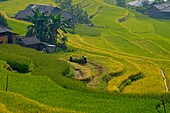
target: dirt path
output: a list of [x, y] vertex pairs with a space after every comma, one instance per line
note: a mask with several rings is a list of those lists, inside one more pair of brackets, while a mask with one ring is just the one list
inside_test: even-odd
[[[104, 68], [101, 66], [97, 64], [91, 62], [87, 62], [90, 64], [96, 67], [97, 70], [98, 68], [98, 74], [97, 74], [93, 77], [91, 79], [89, 83], [90, 86], [97, 86], [97, 84], [93, 81], [96, 81], [100, 75], [102, 75], [104, 71]], [[78, 69], [74, 68], [75, 74], [76, 72], [77, 78], [75, 79], [79, 80], [83, 80], [84, 78], [83, 79], [83, 74], [80, 69]], [[82, 64], [82, 66], [83, 66], [83, 65]]]
[[160, 71], [164, 80], [165, 88], [166, 88], [166, 92], [168, 92], [167, 80], [165, 75], [162, 69], [160, 69]]
[[103, 73], [104, 70], [102, 66], [100, 66], [97, 64], [91, 62], [87, 62], [92, 65], [93, 65], [97, 68], [99, 72], [99, 73], [94, 77], [99, 76]]
[[92, 65], [93, 65], [97, 68], [99, 73], [91, 79], [91, 81], [87, 84], [91, 87], [95, 87], [94, 88], [96, 87], [98, 83], [97, 80], [99, 77], [99, 76], [103, 74], [104, 70], [105, 69], [101, 66], [97, 64], [90, 62], [88, 63]]

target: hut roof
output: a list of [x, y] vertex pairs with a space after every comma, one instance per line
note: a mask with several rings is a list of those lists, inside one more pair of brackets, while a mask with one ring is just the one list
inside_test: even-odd
[[61, 12], [62, 12], [62, 16], [66, 19], [74, 19], [74, 15], [67, 13], [69, 12], [63, 11], [59, 8], [55, 6], [51, 5], [39, 4], [29, 4], [24, 10], [20, 10], [17, 14], [16, 12], [15, 18], [20, 19], [26, 19], [28, 15], [29, 16], [33, 16], [34, 15], [32, 11], [33, 9], [35, 11], [37, 7], [38, 7], [40, 11], [44, 12], [48, 12], [48, 14], [55, 13], [53, 14], [57, 15]]
[[26, 46], [29, 45], [40, 44], [41, 43], [39, 39], [38, 40], [35, 36], [31, 36], [31, 37], [24, 38], [20, 38], [19, 41], [19, 43], [21, 43]]

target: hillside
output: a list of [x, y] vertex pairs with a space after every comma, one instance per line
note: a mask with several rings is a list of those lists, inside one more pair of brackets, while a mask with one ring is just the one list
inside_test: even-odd
[[[51, 54], [47, 54], [30, 49], [21, 47], [16, 45], [1, 45], [0, 48], [0, 95], [4, 95], [0, 97], [0, 111], [9, 113], [18, 111], [21, 112], [94, 112], [117, 112], [121, 113], [130, 112], [140, 112], [144, 111], [151, 112], [163, 112], [162, 97], [165, 97], [166, 106], [166, 110], [170, 112], [170, 96], [169, 98], [170, 78], [170, 20], [163, 20], [153, 19], [132, 10], [123, 8], [108, 4], [107, 0], [85, 0], [73, 0], [74, 4], [80, 4], [87, 11], [89, 15], [93, 15], [92, 21], [95, 26], [90, 28], [88, 25], [76, 25], [75, 34], [67, 34], [69, 50], [68, 52], [62, 52]], [[29, 3], [51, 4], [55, 4], [51, 1], [45, 1], [41, 0], [35, 1], [31, 0], [29, 1], [9, 0], [0, 3], [0, 13], [5, 14], [9, 24], [13, 29], [13, 31], [23, 36], [26, 32], [26, 26], [30, 24], [30, 23], [13, 19], [14, 14], [20, 10], [24, 9]], [[3, 67], [9, 65], [9, 61], [13, 61], [19, 65], [23, 64], [29, 67], [30, 72], [24, 73], [20, 73], [9, 71]], [[83, 55], [87, 56], [88, 63], [84, 65], [74, 62], [68, 62], [70, 54], [72, 55], [74, 60], [77, 61], [81, 59]], [[8, 92], [5, 92], [5, 86], [7, 74], [9, 77], [9, 85]], [[10, 103], [8, 101], [15, 97], [18, 105], [14, 105], [15, 100]], [[126, 18], [123, 22], [119, 23], [121, 18]], [[27, 103], [28, 106], [22, 103]], [[17, 98], [23, 98], [20, 100]]]

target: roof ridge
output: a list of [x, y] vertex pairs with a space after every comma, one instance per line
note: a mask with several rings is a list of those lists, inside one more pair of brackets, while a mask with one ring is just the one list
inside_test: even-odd
[[163, 10], [169, 7], [170, 7], [170, 4], [169, 6], [165, 7], [162, 9], [160, 10]]
[[11, 30], [13, 29], [7, 26], [5, 26], [1, 24], [0, 23], [0, 27], [3, 27]]

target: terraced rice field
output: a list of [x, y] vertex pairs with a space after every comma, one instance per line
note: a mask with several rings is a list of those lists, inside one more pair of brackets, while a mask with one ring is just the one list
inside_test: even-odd
[[[90, 27], [87, 25], [76, 25], [75, 34], [67, 34], [68, 40], [68, 47], [70, 48], [69, 52], [63, 52], [55, 53], [51, 55], [56, 57], [54, 60], [65, 62], [68, 67], [73, 71], [73, 69], [77, 69], [81, 75], [77, 76], [74, 71], [71, 76], [69, 74], [66, 78], [58, 77], [57, 80], [53, 74], [56, 70], [53, 68], [48, 70], [43, 70], [44, 75], [48, 76], [56, 84], [63, 87], [59, 91], [61, 95], [69, 94], [73, 99], [75, 92], [64, 92], [64, 88], [85, 91], [87, 87], [111, 92], [118, 92], [118, 94], [136, 94], [140, 95], [165, 94], [169, 95], [170, 90], [166, 91], [166, 83], [169, 90], [170, 86], [170, 26], [170, 21], [168, 20], [151, 19], [146, 16], [131, 10], [115, 6], [115, 5], [108, 4], [102, 0], [81, 0], [83, 1], [73, 0], [75, 4], [79, 4], [93, 17], [91, 21], [94, 23], [94, 27]], [[6, 14], [9, 24], [14, 30], [14, 32], [24, 35], [26, 31], [26, 27], [29, 23], [20, 21], [7, 17], [7, 15], [13, 16], [18, 11], [22, 9], [30, 3], [30, 1], [21, 1], [16, 0], [14, 1], [10, 0], [5, 2], [0, 3], [0, 12]], [[72, 109], [78, 111], [89, 112], [88, 108], [96, 108], [91, 106], [85, 106], [85, 103], [90, 104], [92, 97], [88, 95], [89, 97], [84, 96], [90, 102], [86, 102], [78, 107], [80, 108], [75, 108], [76, 103], [85, 101], [78, 96], [75, 103], [70, 100], [69, 103], [63, 103], [70, 97], [62, 99], [60, 104], [53, 101], [46, 100], [43, 95], [40, 95], [41, 99], [36, 97], [37, 92], [35, 91], [35, 95], [33, 96], [29, 93], [22, 92], [18, 89], [12, 88], [11, 91], [22, 94], [27, 97], [43, 102], [48, 105], [57, 106], [66, 108], [66, 111]], [[78, 63], [72, 63], [68, 61], [71, 54], [74, 59], [81, 59], [83, 55], [86, 55], [88, 63], [83, 65]], [[39, 75], [40, 70], [45, 68], [41, 67], [33, 71], [32, 75]], [[54, 4], [53, 2], [41, 1], [34, 1], [31, 3], [43, 3]], [[156, 106], [160, 101], [152, 102], [148, 105]], [[167, 80], [165, 85], [163, 74], [162, 76], [161, 70], [162, 70]], [[17, 6], [7, 7], [7, 5], [15, 3]], [[119, 20], [126, 17], [127, 17], [125, 21], [119, 22]], [[81, 95], [82, 97], [87, 94], [77, 93], [75, 95]], [[47, 90], [47, 92], [52, 98], [56, 93], [49, 94]], [[110, 112], [109, 105], [107, 108], [106, 112]], [[11, 48], [9, 47], [3, 51], [12, 52], [7, 49]], [[117, 103], [108, 99], [109, 103]], [[138, 108], [134, 108], [133, 112], [137, 112]], [[4, 110], [6, 109], [3, 104], [0, 103]], [[158, 112], [152, 109], [148, 112]], [[38, 66], [42, 63], [36, 62]], [[55, 98], [56, 102], [61, 100]], [[48, 54], [46, 57], [52, 58]], [[60, 71], [58, 75], [63, 75]], [[94, 98], [93, 102], [98, 102]], [[19, 55], [23, 56], [22, 51]], [[119, 111], [124, 113], [126, 111]], [[22, 4], [22, 7], [18, 7]], [[101, 101], [104, 101], [102, 97]], [[66, 81], [62, 83], [65, 79]]]
[[[135, 85], [137, 89], [132, 93], [144, 93], [153, 92], [151, 93], [165, 92], [165, 88], [162, 76], [160, 72], [161, 68], [164, 72], [164, 68], [161, 66], [165, 64], [160, 61], [169, 63], [170, 53], [169, 45], [170, 45], [169, 32], [168, 34], [169, 28], [167, 25], [170, 23], [168, 20], [159, 20], [151, 19], [146, 16], [130, 10], [125, 9], [112, 5], [106, 3], [101, 0], [91, 0], [93, 1], [86, 0], [78, 1], [74, 0], [74, 4], [79, 4], [91, 15], [95, 15], [92, 19], [92, 21], [95, 25], [95, 27], [89, 27], [85, 25], [78, 25], [76, 28], [76, 33], [81, 35], [74, 35], [68, 34], [69, 41], [68, 44], [72, 47], [77, 48], [78, 51], [69, 54], [72, 54], [78, 56], [84, 54], [88, 55], [89, 60], [91, 60], [103, 66], [105, 71], [102, 76], [106, 76], [111, 74], [109, 73], [120, 73], [123, 69], [123, 74], [115, 77], [113, 74], [111, 81], [107, 81], [107, 87], [113, 89], [110, 87], [119, 87], [121, 83], [136, 73], [140, 73], [144, 74], [144, 78], [136, 81], [128, 87], [129, 90], [121, 91], [125, 93], [130, 91], [131, 86], [135, 87], [134, 83], [139, 85]], [[8, 1], [9, 2], [4, 2], [1, 6], [2, 12], [6, 12], [6, 13], [11, 15], [15, 14], [18, 10], [22, 9], [29, 3], [24, 2], [22, 7], [18, 7], [11, 11], [8, 12], [9, 8], [3, 8], [6, 4], [13, 3]], [[21, 23], [12, 19], [8, 20], [12, 28], [17, 28], [21, 27]], [[120, 66], [108, 62], [107, 59], [114, 61], [112, 62], [117, 62], [122, 65], [118, 71], [113, 69]], [[127, 16], [128, 14], [128, 18], [124, 21], [119, 24], [118, 20]], [[19, 34], [24, 34], [25, 29], [19, 28], [23, 30], [19, 31], [14, 29], [15, 32], [22, 32]], [[150, 82], [142, 89], [141, 91], [142, 84], [146, 82]], [[165, 25], [166, 29], [161, 29], [157, 26], [160, 24], [161, 28]], [[102, 57], [102, 60], [97, 60], [96, 57]], [[46, 3], [44, 0], [37, 3]], [[22, 27], [24, 27], [28, 24], [24, 22], [25, 26], [23, 24]], [[98, 77], [100, 82], [101, 82], [102, 77]], [[97, 11], [99, 7], [103, 7], [98, 11]], [[166, 75], [168, 79], [170, 75]], [[23, 3], [19, 2], [18, 5]], [[159, 64], [155, 63], [159, 61]], [[118, 83], [114, 82], [118, 80]], [[143, 68], [146, 67], [146, 69]], [[90, 71], [93, 72], [93, 70]], [[91, 75], [94, 76], [94, 74]]]
[[[105, 76], [110, 75], [110, 73], [122, 73], [118, 76], [114, 76], [114, 74], [112, 76], [107, 82], [107, 86], [108, 90], [113, 91], [118, 91], [120, 85], [130, 77], [138, 73], [142, 73], [145, 77], [133, 82], [129, 85], [124, 88], [121, 92], [124, 93], [165, 93], [166, 91], [164, 81], [160, 69], [161, 69], [166, 71], [168, 67], [166, 66], [170, 61], [170, 53], [169, 49], [170, 45], [170, 41], [169, 26], [165, 26], [166, 29], [161, 29], [157, 26], [163, 27], [163, 23], [170, 26], [170, 21], [166, 20], [157, 20], [149, 18], [146, 16], [130, 10], [129, 11], [118, 7], [106, 4], [99, 0], [94, 0], [90, 5], [85, 8], [90, 14], [95, 13], [95, 9], [89, 7], [96, 6], [102, 6], [101, 10], [92, 20], [96, 26], [93, 31], [92, 28], [83, 26], [78, 26], [77, 33], [82, 35], [80, 36], [68, 35], [69, 39], [69, 45], [73, 47], [77, 48], [77, 50], [83, 52], [80, 54], [85, 54], [90, 58], [88, 59], [101, 64], [105, 68], [106, 74], [100, 76]], [[128, 19], [120, 23], [117, 20], [124, 17], [128, 14]], [[108, 58], [112, 60], [113, 62], [117, 62], [122, 65], [116, 65], [112, 62], [106, 63]], [[94, 55], [104, 58], [102, 60], [98, 58], [99, 59], [91, 59], [92, 56], [95, 57]], [[111, 67], [119, 67], [119, 70], [115, 70]], [[164, 75], [169, 79], [169, 74]], [[102, 77], [98, 77], [100, 83]], [[73, 54], [79, 54], [78, 52], [76, 53], [70, 53]], [[85, 30], [79, 30], [85, 28]], [[100, 86], [97, 82], [96, 84]]]

